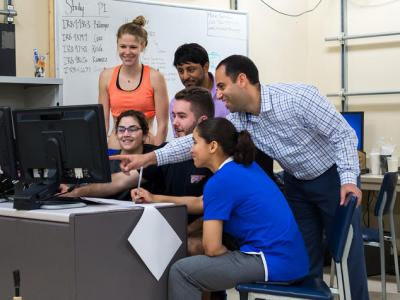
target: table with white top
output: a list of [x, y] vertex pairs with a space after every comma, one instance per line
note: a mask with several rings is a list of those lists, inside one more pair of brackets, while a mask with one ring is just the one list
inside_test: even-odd
[[[371, 191], [378, 191], [380, 188], [383, 179], [383, 175], [373, 175], [368, 173], [360, 176], [361, 182], [361, 188], [362, 190]], [[400, 176], [399, 179], [397, 183], [396, 190], [398, 193], [400, 190]]]
[[143, 207], [126, 207], [114, 205], [98, 205], [66, 210], [47, 210], [17, 211], [12, 208], [12, 202], [0, 203], [0, 299], [12, 299], [14, 291], [13, 270], [20, 270], [21, 278], [21, 295], [23, 299], [36, 300], [91, 300], [134, 299], [149, 300], [167, 299], [167, 290], [168, 268], [172, 263], [186, 255], [186, 236], [187, 214], [185, 206], [177, 206], [159, 207], [158, 210], [173, 229], [182, 242], [159, 281], [151, 273], [128, 241], [129, 236], [138, 223], [143, 213]]
[[[370, 227], [369, 226], [377, 228], [376, 218], [373, 214], [374, 210], [375, 201], [381, 186], [383, 178], [383, 175], [364, 174], [360, 176], [361, 182], [361, 190], [366, 192], [363, 196], [363, 202], [366, 206], [366, 214], [363, 220], [366, 226]], [[398, 254], [400, 255], [400, 198], [400, 176], [396, 186], [397, 197], [396, 195], [396, 202], [394, 208], [394, 219], [398, 249]], [[386, 219], [385, 219], [384, 225], [387, 226], [390, 222]], [[386, 226], [384, 230], [389, 230]]]

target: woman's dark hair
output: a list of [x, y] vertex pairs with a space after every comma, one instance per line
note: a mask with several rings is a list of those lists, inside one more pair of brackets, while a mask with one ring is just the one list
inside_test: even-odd
[[146, 119], [144, 114], [142, 112], [134, 110], [128, 110], [123, 112], [117, 117], [115, 127], [116, 132], [122, 118], [127, 117], [131, 117], [137, 120], [142, 130], [143, 135], [147, 135], [149, 131], [149, 127]]
[[197, 131], [200, 137], [204, 139], [208, 144], [215, 140], [220, 145], [224, 153], [230, 156], [233, 156], [235, 162], [247, 165], [251, 164], [255, 158], [256, 148], [248, 131], [244, 130], [239, 133], [231, 122], [224, 118], [210, 118], [203, 121], [197, 125]]

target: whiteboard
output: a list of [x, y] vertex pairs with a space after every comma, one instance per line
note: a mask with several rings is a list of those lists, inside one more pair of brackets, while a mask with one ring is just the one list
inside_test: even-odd
[[149, 36], [149, 43], [142, 57], [142, 62], [149, 65], [158, 70], [165, 76], [169, 98], [173, 97], [175, 93], [183, 88], [173, 64], [174, 53], [177, 47], [184, 43], [197, 42], [207, 50], [210, 60], [210, 69], [213, 73], [219, 61], [232, 54], [248, 55], [248, 19], [246, 13], [234, 11], [209, 9], [151, 2], [120, 0], [56, 0], [55, 14], [56, 75], [64, 79], [63, 92], [63, 105], [86, 104], [93, 104], [98, 102], [98, 78], [102, 69], [120, 64], [120, 60], [117, 54], [116, 43], [116, 33], [119, 26], [134, 19], [137, 15], [143, 15], [148, 22], [145, 27]]

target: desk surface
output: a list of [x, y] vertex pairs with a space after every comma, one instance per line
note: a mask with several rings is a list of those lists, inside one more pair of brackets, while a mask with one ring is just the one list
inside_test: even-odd
[[[381, 182], [383, 178], [383, 175], [375, 175], [367, 173], [360, 176], [361, 177], [361, 181], [368, 182]], [[400, 184], [400, 178], [399, 176], [398, 184]]]
[[[361, 189], [364, 190], [379, 190], [383, 179], [383, 175], [376, 175], [368, 174], [364, 174], [360, 176], [361, 182]], [[396, 188], [399, 193], [400, 190], [400, 177], [399, 177]]]
[[[71, 215], [86, 214], [92, 214], [96, 213], [116, 211], [137, 209], [142, 210], [145, 205], [153, 205], [153, 204], [142, 204], [135, 205], [134, 203], [125, 201], [113, 200], [104, 199], [104, 204], [100, 204], [92, 205], [80, 208], [63, 209], [57, 210], [52, 210], [40, 209], [27, 211], [21, 210], [14, 210], [12, 202], [8, 202], [0, 203], [0, 216], [4, 216], [49, 221], [65, 223], [69, 223]], [[154, 204], [154, 205], [158, 207], [163, 206], [169, 206], [174, 205], [169, 203]], [[98, 199], [99, 201], [102, 199]]]

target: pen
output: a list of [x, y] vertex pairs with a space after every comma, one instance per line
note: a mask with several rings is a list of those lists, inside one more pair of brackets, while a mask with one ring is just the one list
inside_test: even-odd
[[143, 171], [143, 167], [141, 167], [140, 170], [139, 175], [138, 184], [137, 188], [140, 189], [142, 178]]

